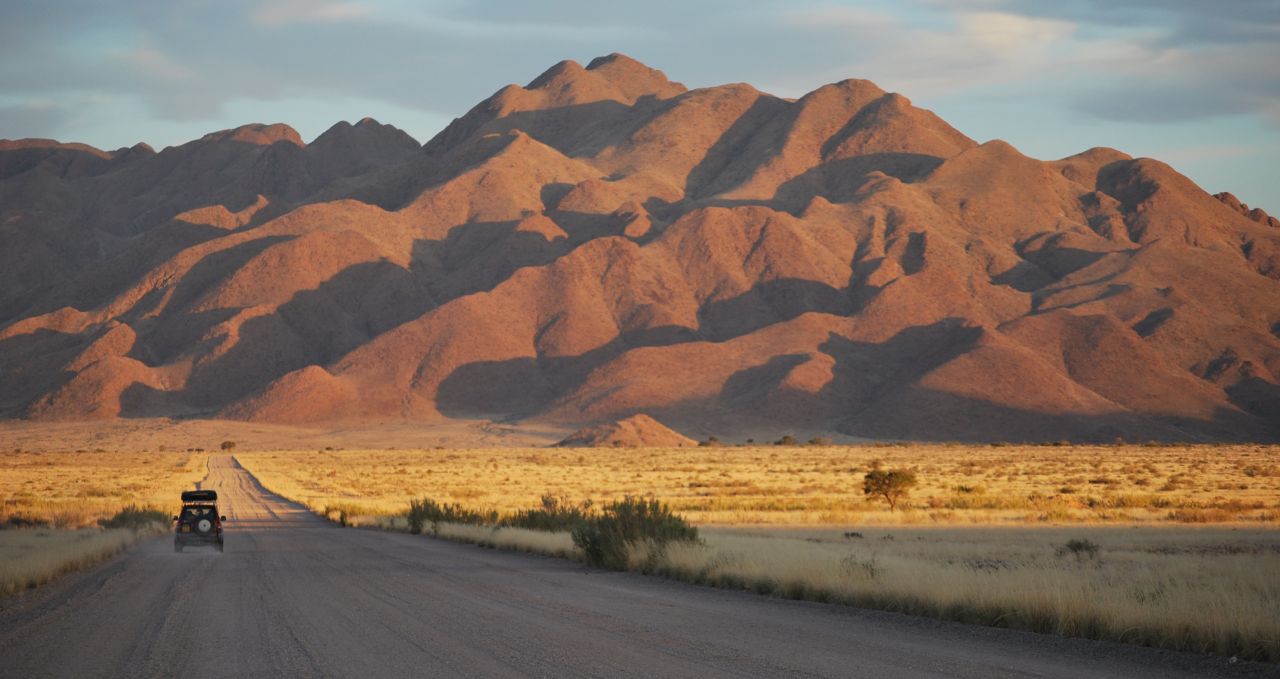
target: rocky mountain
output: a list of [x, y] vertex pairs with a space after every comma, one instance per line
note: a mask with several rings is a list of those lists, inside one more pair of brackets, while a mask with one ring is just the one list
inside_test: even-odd
[[1280, 225], [1226, 193], [1213, 197], [1165, 163], [1099, 147], [1056, 161], [1036, 161], [999, 140], [978, 143], [904, 97], [862, 80], [844, 80], [790, 101], [738, 84], [691, 90], [617, 53], [588, 63], [560, 62], [527, 85], [501, 88], [422, 146], [400, 130], [369, 120], [338, 124], [308, 145], [287, 125], [248, 125], [157, 152], [144, 145], [112, 151], [42, 140], [0, 141], [0, 416], [25, 418], [214, 417], [290, 423], [474, 418], [550, 422], [572, 428], [646, 413], [685, 432], [725, 437], [790, 430], [933, 440], [1274, 440], [1280, 437]]
[[641, 413], [621, 420], [604, 422], [581, 429], [555, 444], [561, 447], [683, 447], [698, 446], [697, 442], [674, 431], [648, 416]]

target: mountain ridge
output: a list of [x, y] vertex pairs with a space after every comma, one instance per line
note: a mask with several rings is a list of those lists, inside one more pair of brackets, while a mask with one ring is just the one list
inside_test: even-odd
[[33, 418], [220, 417], [270, 422], [433, 420], [481, 417], [586, 426], [646, 413], [689, 433], [835, 431], [856, 436], [942, 440], [1276, 440], [1280, 433], [1280, 222], [1226, 194], [1210, 195], [1166, 164], [1099, 147], [1055, 161], [1036, 161], [1000, 139], [978, 143], [903, 96], [851, 78], [787, 101], [739, 83], [691, 90], [623, 54], [559, 63], [524, 86], [502, 87], [425, 143], [378, 121], [339, 122], [307, 144], [288, 125], [245, 125], [158, 152], [139, 147], [111, 152], [48, 141], [0, 142], [0, 416]]

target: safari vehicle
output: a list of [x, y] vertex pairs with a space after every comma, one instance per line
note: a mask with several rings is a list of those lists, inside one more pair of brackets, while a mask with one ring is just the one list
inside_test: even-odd
[[216, 503], [217, 493], [211, 490], [184, 491], [181, 496], [183, 505], [180, 514], [173, 518], [176, 524], [174, 548], [176, 552], [182, 552], [184, 547], [190, 545], [212, 545], [220, 552], [224, 550], [224, 543], [222, 523], [226, 517], [219, 515]]

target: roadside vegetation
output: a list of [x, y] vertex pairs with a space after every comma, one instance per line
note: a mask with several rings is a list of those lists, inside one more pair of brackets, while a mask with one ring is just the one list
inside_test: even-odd
[[101, 527], [63, 530], [47, 529], [0, 530], [0, 596], [5, 596], [46, 583], [66, 573], [81, 569], [111, 557], [141, 541], [166, 533], [169, 526], [167, 513], [156, 510], [128, 507], [115, 515], [101, 520]]
[[165, 533], [182, 490], [190, 489], [207, 474], [206, 457], [203, 453], [13, 452], [0, 453], [0, 597], [43, 584], [63, 574], [97, 563], [143, 540]]
[[407, 530], [488, 547], [574, 559], [599, 567], [640, 572], [694, 583], [788, 598], [852, 605], [968, 623], [1280, 662], [1280, 594], [1275, 574], [1280, 572], [1280, 533], [1260, 527], [1117, 526], [1113, 525], [880, 527], [846, 530], [767, 527], [695, 528], [655, 498], [626, 498], [597, 510], [547, 495], [540, 507], [506, 514], [415, 500], [404, 515]]
[[[541, 554], [763, 594], [876, 608], [995, 626], [1280, 661], [1280, 530], [1280, 448], [1261, 446], [840, 446], [824, 445], [713, 446], [676, 449], [532, 449], [234, 452], [266, 487], [344, 525], [376, 527]], [[111, 554], [148, 535], [151, 507], [165, 508], [206, 473], [204, 454], [18, 454], [0, 455], [1, 523], [22, 530], [0, 530], [0, 592], [16, 591]]]
[[[617, 570], [629, 569], [633, 555], [640, 550], [653, 557], [661, 555], [668, 544], [698, 542], [697, 529], [672, 512], [670, 507], [654, 498], [627, 497], [596, 508], [589, 502], [575, 504], [553, 495], [544, 495], [538, 507], [506, 513], [470, 510], [453, 505], [441, 505], [429, 499], [411, 501], [405, 518], [409, 532], [430, 534], [443, 537], [524, 551], [544, 551], [543, 547], [550, 546], [550, 553], [560, 556], [576, 555], [590, 565]], [[573, 550], [568, 550], [562, 540], [548, 541], [542, 537], [547, 533], [568, 534]], [[487, 533], [463, 530], [459, 527], [481, 527], [489, 529]]]
[[702, 529], [702, 541], [669, 545], [658, 560], [640, 552], [631, 557], [636, 570], [701, 584], [798, 599], [847, 604], [969, 623], [1280, 662], [1280, 537], [1273, 531], [1250, 528], [1139, 528], [1108, 526], [1031, 528], [1009, 527], [878, 528], [858, 531], [762, 529]]
[[[268, 488], [348, 524], [412, 531], [494, 548], [540, 553], [703, 584], [784, 597], [854, 605], [987, 625], [1280, 662], [1280, 532], [1276, 531], [1280, 500], [1279, 448], [1260, 446], [793, 446], [742, 447], [709, 445], [693, 449], [560, 449], [277, 452], [238, 456]], [[579, 528], [607, 514], [647, 517], [637, 531], [615, 527], [605, 549]]]

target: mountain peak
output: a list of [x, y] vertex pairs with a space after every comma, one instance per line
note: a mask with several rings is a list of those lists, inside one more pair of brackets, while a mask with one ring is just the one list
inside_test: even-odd
[[[563, 60], [546, 70], [527, 85], [523, 90], [544, 93], [547, 99], [543, 104], [570, 105], [606, 100], [615, 100], [630, 104], [643, 96], [649, 95], [661, 98], [669, 98], [687, 90], [682, 84], [670, 81], [662, 71], [651, 68], [632, 58], [618, 52], [592, 59], [586, 68], [574, 60]], [[501, 92], [510, 98], [514, 93], [508, 89]]]
[[67, 143], [45, 138], [24, 138], [20, 139], [0, 139], [0, 151], [8, 151], [28, 149], [51, 149], [81, 151], [104, 158], [111, 157], [108, 152], [86, 144], [72, 142]]
[[659, 98], [668, 98], [688, 90], [683, 84], [670, 81], [664, 73], [624, 54], [615, 52], [608, 55], [597, 57], [591, 60], [585, 70], [602, 75], [632, 99], [651, 94]]
[[634, 66], [647, 69], [648, 67], [639, 61], [619, 52], [614, 52], [607, 55], [599, 56], [592, 59], [587, 66], [587, 70], [595, 70], [601, 67], [611, 64], [623, 64], [629, 67]]
[[200, 139], [207, 142], [230, 141], [268, 146], [280, 142], [291, 143], [303, 148], [305, 144], [298, 132], [287, 124], [280, 123], [270, 124], [250, 123], [232, 129], [215, 132], [206, 135]]
[[524, 89], [531, 90], [546, 89], [554, 83], [575, 77], [586, 70], [580, 64], [572, 59], [559, 61], [527, 84]]

